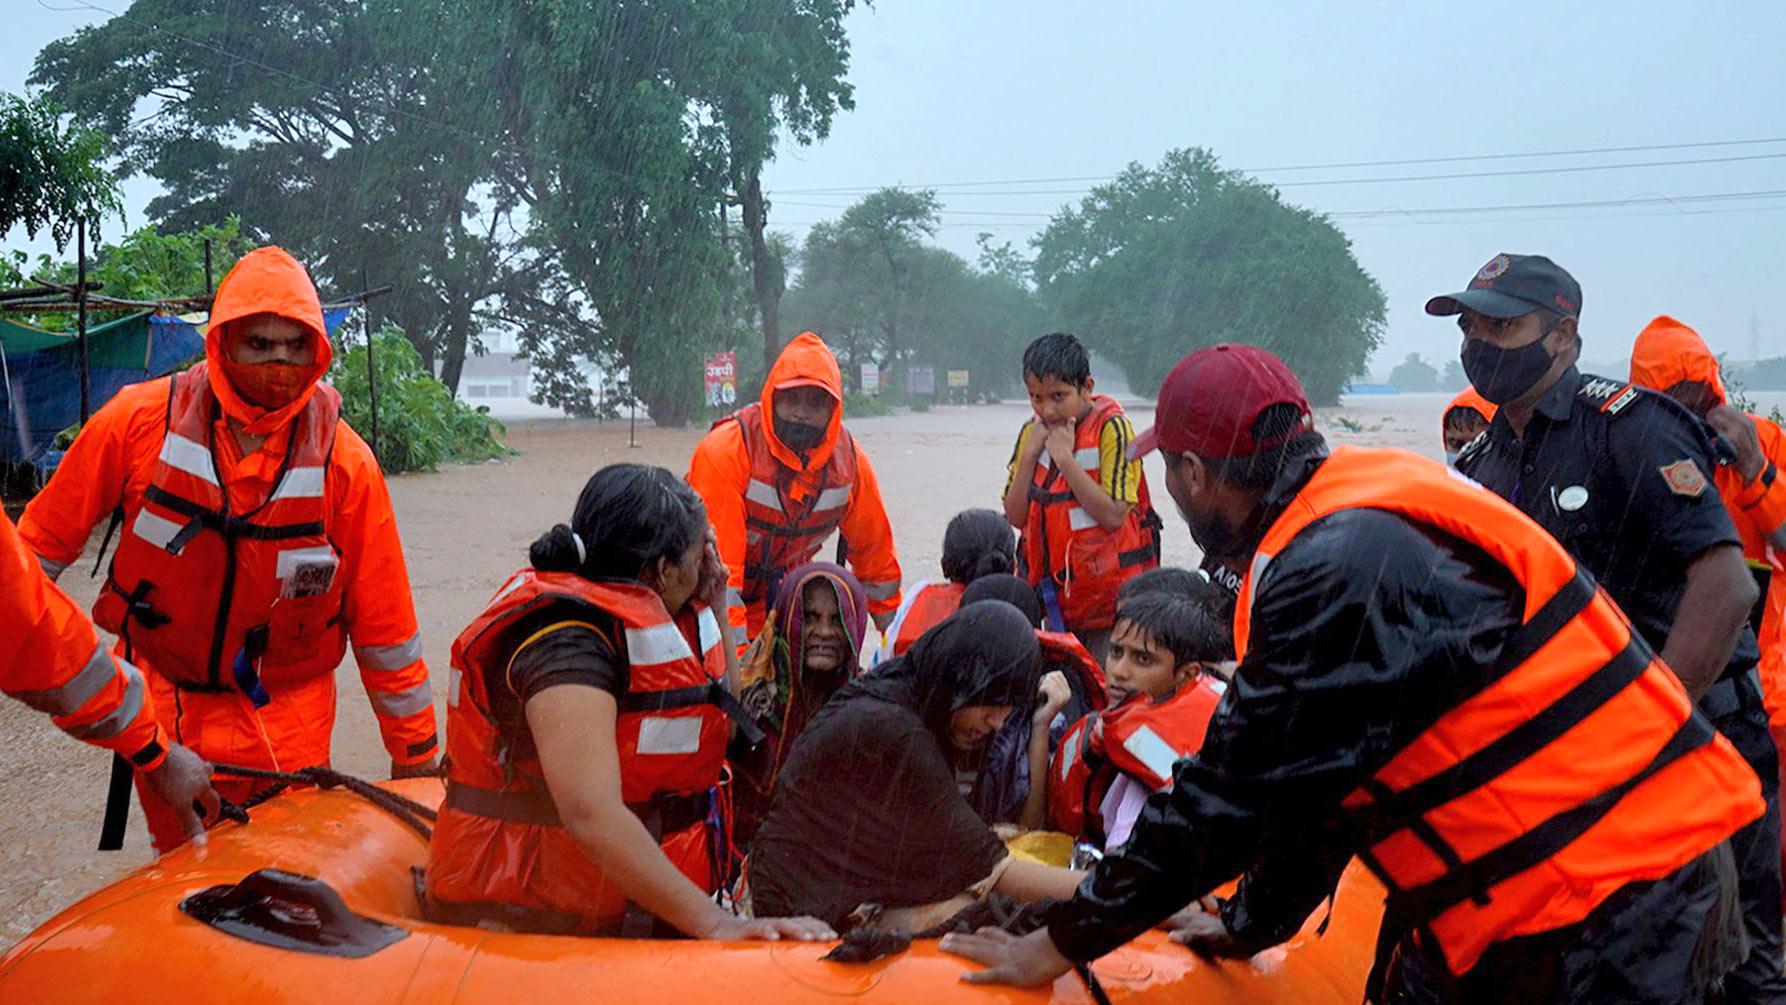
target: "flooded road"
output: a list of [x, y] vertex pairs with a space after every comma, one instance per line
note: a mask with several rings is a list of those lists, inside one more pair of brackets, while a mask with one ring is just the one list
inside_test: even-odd
[[[629, 448], [626, 423], [555, 422], [511, 427], [507, 441], [523, 453], [504, 462], [448, 468], [437, 474], [398, 476], [389, 482], [409, 565], [438, 707], [444, 709], [449, 644], [508, 574], [525, 563], [528, 544], [554, 523], [566, 520], [588, 475], [605, 464], [630, 461], [663, 465], [680, 474], [703, 429], [638, 428], [638, 448]], [[0, 701], [0, 800], [0, 846], [6, 849], [0, 874], [0, 946], [9, 945], [76, 899], [150, 860], [147, 838], [136, 809], [124, 851], [95, 853], [109, 756], [69, 739], [18, 702]], [[938, 577], [942, 534], [949, 518], [971, 505], [998, 509], [1014, 435], [1030, 413], [1026, 404], [957, 407], [848, 422], [877, 471], [892, 521], [906, 582]], [[1438, 457], [1439, 413], [1448, 394], [1358, 398], [1319, 415], [1319, 427], [1335, 442], [1400, 446]], [[385, 777], [389, 765], [351, 659], [339, 671], [340, 709], [335, 729], [334, 766], [359, 776]], [[1164, 554], [1166, 563], [1195, 567], [1198, 552], [1164, 490], [1158, 456], [1147, 460], [1149, 485], [1165, 518]], [[91, 602], [99, 581], [88, 577], [96, 535], [85, 564], [75, 564], [63, 577], [63, 586], [84, 605]], [[1151, 405], [1136, 403], [1129, 410], [1138, 430], [1152, 423]]]

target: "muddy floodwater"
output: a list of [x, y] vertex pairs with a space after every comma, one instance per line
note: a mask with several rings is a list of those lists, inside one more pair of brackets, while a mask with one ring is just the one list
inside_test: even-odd
[[[638, 429], [638, 448], [629, 448], [625, 421], [536, 423], [510, 427], [508, 442], [522, 453], [504, 462], [448, 468], [436, 474], [400, 476], [390, 482], [411, 576], [438, 707], [445, 709], [448, 652], [452, 640], [508, 574], [525, 562], [528, 543], [553, 523], [566, 520], [588, 474], [608, 463], [631, 461], [663, 465], [681, 474], [701, 430]], [[9, 945], [72, 902], [150, 860], [147, 836], [135, 809], [123, 851], [96, 853], [109, 756], [69, 739], [17, 702], [2, 701], [0, 710], [0, 846], [0, 947]], [[907, 583], [937, 577], [942, 533], [952, 514], [971, 506], [998, 507], [1015, 431], [1030, 413], [1025, 404], [959, 407], [848, 422], [879, 474]], [[1404, 447], [1438, 458], [1440, 413], [1448, 394], [1353, 397], [1343, 407], [1320, 410], [1319, 426], [1335, 442]], [[338, 673], [340, 700], [334, 740], [334, 766], [365, 777], [385, 777], [389, 765], [351, 658]], [[1193, 567], [1199, 554], [1164, 491], [1160, 461], [1152, 456], [1146, 470], [1156, 503], [1165, 515], [1165, 561]], [[62, 583], [84, 605], [91, 602], [99, 581], [89, 577], [96, 534], [86, 564], [71, 566]], [[1129, 408], [1138, 429], [1152, 423], [1151, 405], [1136, 403]]]

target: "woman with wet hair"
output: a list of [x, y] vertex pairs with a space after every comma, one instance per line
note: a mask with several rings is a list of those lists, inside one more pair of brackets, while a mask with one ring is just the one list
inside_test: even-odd
[[513, 930], [567, 934], [636, 936], [673, 933], [719, 939], [828, 938], [831, 930], [813, 919], [741, 919], [717, 906], [711, 894], [723, 883], [725, 859], [713, 806], [724, 758], [737, 662], [712, 611], [723, 608], [726, 578], [701, 501], [685, 483], [661, 468], [619, 463], [596, 472], [581, 493], [570, 525], [558, 524], [531, 546], [531, 566], [513, 575], [452, 646], [455, 693], [448, 711], [449, 784], [430, 847], [425, 908], [437, 920]]
[[963, 591], [971, 584], [987, 576], [1013, 573], [1016, 562], [1016, 540], [1014, 531], [1003, 515], [989, 509], [976, 508], [962, 511], [952, 518], [946, 529], [941, 564], [945, 582], [924, 581], [911, 588], [884, 636], [884, 644], [875, 662], [903, 654], [917, 638], [961, 607]]
[[767, 817], [757, 835], [748, 870], [750, 893], [760, 914], [808, 913], [836, 927], [865, 903], [880, 907], [880, 925], [918, 930], [949, 916], [976, 897], [995, 891], [1018, 900], [1071, 897], [1079, 874], [1015, 860], [958, 791], [950, 761], [984, 743], [1015, 710], [1027, 707], [1039, 687], [1039, 650], [1033, 625], [1008, 603], [986, 601], [963, 608], [920, 638], [906, 654], [847, 684], [809, 723], [782, 771]]
[[869, 616], [864, 588], [852, 573], [832, 563], [816, 562], [796, 568], [781, 580], [767, 626], [743, 659], [741, 700], [765, 738], [754, 745], [741, 735], [733, 738], [730, 761], [733, 767], [734, 837], [739, 845], [747, 847], [770, 802], [776, 779], [793, 745], [810, 720], [841, 687], [863, 670], [858, 659]]

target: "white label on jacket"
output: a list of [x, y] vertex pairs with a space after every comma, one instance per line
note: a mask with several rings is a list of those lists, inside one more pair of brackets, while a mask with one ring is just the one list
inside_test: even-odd
[[696, 716], [674, 718], [657, 716], [648, 716], [641, 719], [637, 751], [640, 755], [678, 755], [699, 752], [703, 719]]
[[1165, 780], [1169, 783], [1173, 776], [1173, 768], [1179, 757], [1176, 751], [1148, 726], [1142, 725], [1124, 741], [1124, 748], [1138, 759], [1157, 777]]

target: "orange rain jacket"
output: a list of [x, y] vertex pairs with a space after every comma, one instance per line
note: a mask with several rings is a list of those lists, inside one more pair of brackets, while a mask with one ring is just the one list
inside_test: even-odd
[[[332, 357], [315, 288], [303, 266], [281, 249], [267, 246], [242, 258], [218, 287], [207, 333], [206, 361], [184, 374], [126, 387], [90, 419], [45, 490], [27, 507], [19, 527], [21, 535], [53, 578], [78, 557], [96, 523], [114, 513], [125, 538], [134, 532], [148, 492], [174, 465], [216, 476], [232, 513], [248, 515], [290, 487], [283, 477], [298, 420], [307, 413]], [[330, 624], [346, 627], [389, 754], [397, 764], [416, 764], [435, 756], [438, 744], [433, 700], [394, 516], [376, 457], [345, 421], [337, 420], [322, 477], [324, 535], [338, 562], [334, 579], [342, 607]], [[335, 706], [334, 667], [264, 681], [271, 701], [258, 709], [230, 684], [232, 655], [224, 653], [223, 690], [181, 690], [177, 702], [172, 681], [205, 680], [207, 667], [157, 667], [142, 632], [132, 629], [140, 645], [129, 655], [146, 669], [164, 727], [209, 761], [288, 770], [328, 763]], [[222, 332], [226, 323], [262, 313], [274, 313], [308, 326], [315, 340], [315, 364], [309, 388], [288, 406], [270, 412], [241, 399], [222, 374]], [[209, 430], [209, 444], [179, 443], [169, 436], [176, 381], [204, 374], [218, 413]], [[228, 554], [228, 548], [194, 548], [184, 562], [170, 552], [162, 590], [212, 589], [229, 577], [194, 556]], [[266, 596], [280, 570], [236, 561], [234, 596]], [[244, 457], [228, 419], [267, 439]], [[289, 661], [269, 649], [262, 662], [269, 667]], [[145, 802], [154, 829], [156, 808]]]
[[[1765, 704], [1776, 743], [1786, 742], [1786, 556], [1768, 547], [1768, 540], [1786, 521], [1786, 445], [1786, 431], [1765, 418], [1751, 414], [1764, 456], [1764, 471], [1752, 482], [1744, 482], [1734, 465], [1721, 466], [1713, 479], [1739, 534], [1747, 561], [1772, 569], [1758, 640], [1761, 654], [1759, 670]], [[1630, 372], [1630, 381], [1661, 392], [1685, 380], [1707, 383], [1718, 405], [1729, 402], [1714, 355], [1695, 330], [1668, 316], [1658, 316], [1645, 327], [1634, 343]]]
[[[747, 527], [747, 497], [756, 481], [774, 480], [756, 489], [785, 513], [813, 511], [828, 491], [842, 488], [835, 469], [854, 467], [838, 529], [848, 549], [848, 563], [863, 584], [872, 615], [891, 615], [900, 605], [901, 572], [878, 482], [866, 454], [842, 426], [842, 380], [835, 358], [819, 336], [807, 331], [788, 343], [764, 382], [759, 404], [718, 422], [696, 447], [686, 480], [703, 498], [719, 542], [720, 555], [730, 571], [729, 616], [735, 643], [741, 646], [761, 631], [771, 586], [760, 570], [786, 572], [813, 559], [823, 539], [802, 538], [797, 548], [782, 548], [785, 540], [774, 533]], [[799, 386], [821, 386], [839, 401], [823, 440], [804, 460], [775, 436], [772, 419], [774, 391]], [[750, 444], [760, 445], [754, 457]]]
[[0, 637], [7, 641], [0, 653], [0, 690], [51, 717], [54, 724], [72, 736], [120, 754], [141, 771], [154, 770], [166, 759], [167, 746], [141, 672], [106, 651], [83, 612], [42, 573], [10, 520], [0, 513]]

